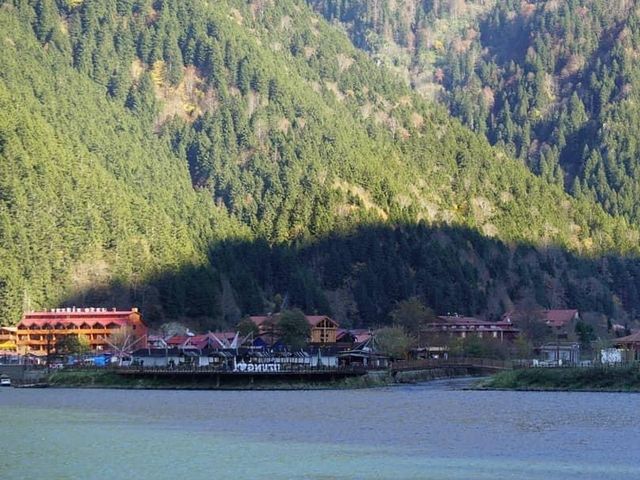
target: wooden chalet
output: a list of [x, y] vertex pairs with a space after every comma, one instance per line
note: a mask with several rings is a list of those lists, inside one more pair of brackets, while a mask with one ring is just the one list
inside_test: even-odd
[[[310, 328], [310, 334], [309, 343], [322, 345], [327, 344], [335, 344], [339, 326], [337, 322], [329, 317], [324, 315], [305, 315], [305, 318], [309, 324]], [[258, 328], [260, 336], [264, 338], [268, 343], [273, 344], [278, 339], [277, 326], [279, 314], [274, 315], [260, 316], [255, 316], [249, 317]]]
[[337, 322], [327, 316], [305, 316], [311, 327], [310, 339], [310, 343], [315, 344], [332, 344], [336, 343], [336, 338], [338, 326]]
[[55, 349], [55, 345], [62, 337], [70, 335], [85, 336], [88, 340], [92, 351], [110, 350], [109, 337], [115, 333], [129, 328], [133, 336], [140, 339], [138, 347], [145, 346], [148, 330], [137, 308], [121, 311], [114, 309], [109, 310], [105, 308], [77, 308], [61, 308], [40, 312], [27, 312], [17, 326], [17, 347], [19, 352], [24, 354], [31, 353], [38, 355], [45, 355]]

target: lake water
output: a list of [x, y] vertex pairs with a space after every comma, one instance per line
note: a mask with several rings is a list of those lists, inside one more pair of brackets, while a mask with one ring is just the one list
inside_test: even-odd
[[0, 389], [0, 479], [234, 479], [510, 479], [640, 479], [640, 395], [634, 394], [461, 391], [459, 382], [444, 381], [415, 386], [360, 390], [293, 391], [153, 391], [58, 389], [29, 390]]

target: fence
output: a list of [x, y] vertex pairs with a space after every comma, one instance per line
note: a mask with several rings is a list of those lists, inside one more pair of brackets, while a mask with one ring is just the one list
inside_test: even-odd
[[138, 365], [123, 367], [110, 367], [114, 372], [125, 374], [178, 374], [231, 374], [236, 375], [275, 374], [323, 374], [360, 375], [366, 373], [368, 370], [360, 366], [315, 366], [291, 364], [286, 363], [280, 364], [261, 364], [245, 364], [246, 368], [236, 369], [208, 366], [181, 365], [173, 367], [168, 367], [152, 366], [146, 367]]
[[395, 371], [421, 370], [426, 369], [454, 367], [479, 368], [496, 369], [510, 369], [514, 368], [513, 362], [508, 360], [503, 360], [469, 357], [452, 357], [454, 358], [441, 359], [403, 360], [394, 362], [391, 369]]

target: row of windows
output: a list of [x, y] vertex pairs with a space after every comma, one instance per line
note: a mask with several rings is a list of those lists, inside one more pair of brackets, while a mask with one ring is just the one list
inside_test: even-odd
[[[35, 341], [43, 341], [47, 340], [47, 335], [18, 335], [18, 341], [22, 342]], [[101, 341], [105, 338], [103, 335], [95, 334], [89, 334], [85, 336], [90, 340], [97, 340]], [[54, 342], [59, 338], [55, 335], [50, 335], [50, 341]]]
[[91, 325], [85, 323], [79, 326], [71, 324], [66, 325], [59, 323], [54, 325], [48, 324], [43, 325], [39, 326], [37, 325], [33, 325], [27, 328], [18, 327], [22, 330], [26, 329], [33, 330], [51, 329], [64, 330], [69, 330], [82, 329], [86, 330], [91, 329], [102, 329], [106, 328], [111, 329], [116, 329], [122, 327], [119, 325], [114, 323], [106, 324], [106, 326], [102, 324], [98, 323]]

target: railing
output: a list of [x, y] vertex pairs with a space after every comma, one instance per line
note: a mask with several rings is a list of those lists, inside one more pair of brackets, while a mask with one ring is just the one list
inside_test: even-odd
[[264, 374], [294, 373], [303, 374], [308, 373], [313, 374], [324, 373], [328, 374], [332, 373], [341, 374], [361, 374], [366, 373], [367, 369], [359, 366], [314, 366], [295, 364], [268, 364], [269, 368], [256, 369], [260, 364], [252, 364], [253, 370], [246, 369], [242, 370], [222, 367], [206, 366], [184, 365], [178, 365], [174, 367], [154, 366], [143, 366], [137, 365], [118, 367], [108, 367], [117, 372], [133, 374], [137, 373], [154, 374], [235, 374], [247, 375]]
[[391, 369], [395, 371], [402, 371], [449, 367], [466, 367], [502, 369], [509, 369], [513, 368], [513, 361], [470, 357], [452, 357], [454, 358], [440, 359], [404, 360], [394, 362]]
[[640, 367], [640, 361], [632, 360], [634, 361], [610, 362], [605, 363], [590, 361], [570, 362], [564, 361], [560, 364], [556, 361], [541, 361], [534, 363], [531, 359], [514, 363], [514, 368], [588, 368], [610, 368], [614, 369], [619, 368]]

